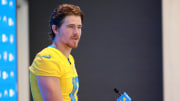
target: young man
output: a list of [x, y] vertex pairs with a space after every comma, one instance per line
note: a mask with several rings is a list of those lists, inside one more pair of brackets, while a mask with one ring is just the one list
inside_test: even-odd
[[52, 13], [50, 23], [50, 27], [51, 31], [50, 35], [52, 39], [52, 45], [44, 49], [36, 55], [35, 59], [30, 67], [30, 77], [31, 89], [34, 101], [78, 101], [78, 97], [77, 94], [79, 86], [78, 77], [75, 66], [74, 60], [71, 54], [70, 55], [72, 48], [77, 48], [81, 35], [81, 31], [83, 18], [83, 14], [79, 7], [74, 5], [66, 4], [62, 4], [57, 7]]

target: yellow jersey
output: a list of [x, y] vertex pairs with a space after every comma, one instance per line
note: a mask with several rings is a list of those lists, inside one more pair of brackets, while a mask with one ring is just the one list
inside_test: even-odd
[[52, 45], [48, 47], [47, 47], [37, 54], [31, 66], [29, 67], [30, 71], [30, 78], [31, 90], [33, 97], [34, 101], [43, 101], [42, 97], [37, 84], [36, 76], [52, 76], [57, 77], [60, 79], [61, 93], [62, 91], [63, 101], [78, 101], [78, 97], [77, 94], [79, 87], [78, 75], [76, 71], [74, 60], [74, 59], [71, 54], [68, 60], [56, 47]]

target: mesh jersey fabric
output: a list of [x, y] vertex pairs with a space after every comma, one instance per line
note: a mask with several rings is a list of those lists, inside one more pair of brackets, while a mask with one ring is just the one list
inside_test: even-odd
[[60, 83], [62, 95], [63, 97], [63, 101], [78, 101], [78, 97], [77, 94], [79, 87], [78, 75], [76, 71], [74, 60], [75, 59], [71, 56], [73, 55], [69, 55], [69, 60], [57, 49], [52, 45], [44, 49], [38, 53], [33, 61], [32, 65], [29, 67], [30, 73], [30, 78], [31, 90], [33, 97], [34, 101], [43, 101], [42, 97], [38, 88], [36, 77], [37, 76], [52, 76], [57, 77], [60, 79]]

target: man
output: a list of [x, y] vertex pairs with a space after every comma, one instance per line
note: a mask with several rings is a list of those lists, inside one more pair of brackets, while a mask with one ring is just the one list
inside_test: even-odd
[[31, 89], [34, 101], [78, 101], [78, 97], [77, 94], [79, 86], [78, 77], [74, 63], [74, 60], [71, 54], [70, 55], [72, 48], [77, 48], [81, 35], [81, 31], [83, 18], [83, 14], [79, 7], [74, 5], [66, 4], [62, 4], [57, 7], [52, 13], [50, 23], [50, 27], [51, 31], [50, 35], [52, 39], [52, 45], [44, 49], [36, 55], [36, 56], [32, 64], [29, 69], [30, 69], [30, 77]]

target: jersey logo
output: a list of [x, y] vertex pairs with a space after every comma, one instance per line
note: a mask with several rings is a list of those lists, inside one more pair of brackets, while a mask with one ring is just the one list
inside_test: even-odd
[[51, 57], [50, 54], [49, 56], [41, 56], [48, 59], [52, 58]]

